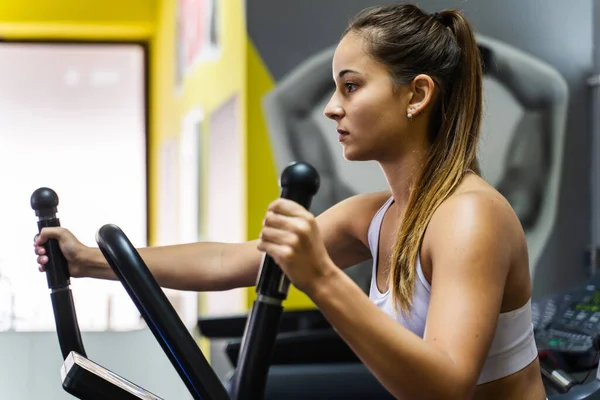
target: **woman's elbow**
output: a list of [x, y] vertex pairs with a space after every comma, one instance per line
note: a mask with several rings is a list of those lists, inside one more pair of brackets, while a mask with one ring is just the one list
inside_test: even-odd
[[463, 376], [456, 379], [456, 384], [452, 386], [451, 394], [443, 398], [451, 399], [462, 400], [471, 400], [475, 393], [477, 385], [477, 379], [470, 376]]
[[[469, 376], [459, 376], [454, 370], [455, 374], [450, 372], [444, 382], [433, 392], [420, 398], [427, 397], [428, 399], [445, 400], [471, 400], [475, 393], [477, 380]], [[430, 388], [436, 387], [438, 385], [431, 385]], [[428, 390], [425, 387], [424, 390]]]

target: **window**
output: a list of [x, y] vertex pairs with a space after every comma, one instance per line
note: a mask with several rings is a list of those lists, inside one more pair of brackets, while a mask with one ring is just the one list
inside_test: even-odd
[[[0, 206], [5, 215], [0, 235], [0, 330], [34, 331], [55, 329], [46, 277], [38, 271], [32, 244], [33, 237], [37, 231], [37, 218], [30, 206], [30, 197], [35, 189], [44, 186], [54, 189], [60, 198], [58, 213], [62, 226], [68, 228], [87, 246], [96, 246], [95, 233], [103, 224], [112, 223], [119, 225], [136, 247], [147, 246], [146, 130], [145, 121], [145, 55], [142, 46], [118, 44], [1, 43], [0, 51], [0, 184], [3, 189]], [[119, 282], [84, 279], [71, 279], [71, 286], [81, 329], [86, 331], [135, 329], [142, 326], [139, 313]]]

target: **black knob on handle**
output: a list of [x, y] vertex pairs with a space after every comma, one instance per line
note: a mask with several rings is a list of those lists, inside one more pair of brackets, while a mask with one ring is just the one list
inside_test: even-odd
[[43, 187], [38, 189], [32, 194], [30, 202], [32, 209], [36, 211], [36, 216], [43, 217], [54, 217], [57, 212], [57, 208], [59, 201], [58, 197], [55, 191], [49, 188]]
[[297, 162], [290, 165], [284, 169], [280, 178], [280, 186], [282, 189], [281, 197], [295, 201], [302, 205], [308, 209], [312, 198], [318, 191], [320, 184], [320, 178], [316, 169], [310, 164], [303, 162]]
[[[40, 233], [43, 227], [60, 227], [60, 222], [56, 215], [59, 201], [58, 197], [55, 191], [49, 188], [43, 187], [38, 189], [32, 194], [30, 202], [32, 207], [38, 217], [38, 230]], [[49, 289], [56, 289], [65, 287], [70, 284], [70, 276], [67, 262], [60, 250], [58, 242], [54, 239], [49, 239], [44, 246], [49, 261], [46, 265], [46, 271]]]
[[[317, 193], [320, 183], [319, 175], [316, 169], [310, 164], [303, 162], [296, 162], [288, 166], [282, 173], [280, 178], [281, 196], [279, 197], [294, 201], [308, 210], [312, 201], [313, 196]], [[269, 255], [265, 255], [263, 262], [256, 289], [257, 293], [283, 300], [287, 297], [289, 286], [289, 282], [279, 267]]]

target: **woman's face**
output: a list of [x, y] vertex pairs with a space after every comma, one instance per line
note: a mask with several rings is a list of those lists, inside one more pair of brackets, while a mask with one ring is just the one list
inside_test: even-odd
[[327, 117], [337, 122], [339, 140], [343, 148], [344, 156], [347, 160], [365, 161], [370, 160], [383, 161], [400, 156], [407, 148], [407, 133], [409, 125], [408, 113], [410, 108], [411, 90], [407, 87], [394, 87], [388, 69], [367, 54], [364, 39], [357, 34], [351, 32], [342, 39], [337, 48], [333, 60], [333, 73], [336, 86], [336, 90], [326, 107], [324, 113]]

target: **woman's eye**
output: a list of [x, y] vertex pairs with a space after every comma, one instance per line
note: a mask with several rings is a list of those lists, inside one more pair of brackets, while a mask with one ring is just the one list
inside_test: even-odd
[[345, 85], [347, 89], [349, 92], [353, 92], [355, 89], [356, 91], [357, 85], [353, 83], [346, 83]]

